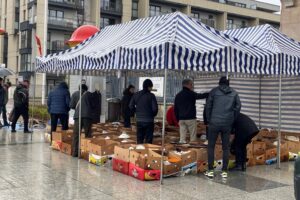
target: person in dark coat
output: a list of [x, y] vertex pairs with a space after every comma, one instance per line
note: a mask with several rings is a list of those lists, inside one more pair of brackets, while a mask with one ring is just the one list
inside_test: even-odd
[[240, 112], [241, 107], [241, 103], [238, 95], [236, 91], [229, 86], [229, 80], [225, 77], [221, 77], [219, 82], [219, 86], [213, 89], [210, 93], [207, 101], [206, 108], [206, 113], [208, 125], [209, 126], [208, 131], [208, 171], [206, 175], [211, 178], [214, 177], [213, 164], [214, 166], [214, 154], [215, 146], [219, 133], [221, 133], [223, 154], [223, 162], [222, 177], [227, 179], [228, 173], [227, 174], [229, 158], [230, 144], [230, 136], [232, 129], [233, 124]]
[[158, 106], [157, 101], [155, 95], [151, 92], [153, 87], [153, 83], [150, 79], [146, 79], [143, 83], [143, 90], [139, 91], [140, 92], [135, 93], [130, 102], [129, 107], [131, 111], [136, 113], [137, 129], [137, 143], [139, 144], [148, 143], [152, 143], [153, 139], [154, 125], [154, 119], [158, 112]]
[[20, 116], [22, 116], [24, 121], [24, 133], [32, 133], [32, 131], [30, 131], [28, 126], [29, 120], [29, 90], [30, 82], [27, 80], [25, 80], [17, 86], [14, 92], [14, 98], [13, 96], [14, 102], [13, 118], [11, 128], [11, 132], [14, 133], [16, 132], [16, 124]]
[[8, 120], [7, 117], [7, 111], [6, 106], [8, 102], [9, 96], [9, 89], [11, 86], [11, 82], [6, 82], [8, 83], [4, 84], [5, 96], [4, 105], [2, 109], [2, 114], [3, 122], [4, 122], [3, 126], [9, 126]]
[[58, 120], [60, 120], [62, 126], [62, 130], [67, 130], [68, 128], [68, 122], [69, 118], [68, 114], [70, 109], [69, 104], [70, 106], [70, 94], [67, 83], [65, 82], [61, 82], [55, 89], [49, 93], [47, 102], [48, 108], [48, 112], [50, 113], [51, 119], [51, 142], [52, 140], [52, 132], [55, 132], [57, 127]]
[[82, 88], [81, 105], [81, 127], [79, 127], [79, 115], [80, 101], [79, 103], [80, 97], [80, 91], [74, 92], [71, 99], [70, 108], [75, 110], [74, 117], [74, 122], [75, 120], [73, 132], [72, 153], [73, 158], [74, 157], [78, 157], [79, 150], [78, 149], [80, 133], [83, 127], [84, 129], [86, 138], [90, 138], [92, 134], [91, 129], [93, 117], [93, 113], [96, 107], [96, 106], [93, 100], [93, 94], [88, 91], [88, 87], [84, 84], [81, 85]]
[[100, 123], [101, 111], [102, 96], [100, 91], [98, 90], [96, 90], [96, 91], [92, 93], [92, 101], [94, 102], [95, 108], [94, 112], [92, 113], [93, 117], [92, 123], [95, 124]]
[[190, 134], [190, 142], [195, 142], [197, 138], [197, 131], [196, 110], [196, 100], [201, 99], [205, 99], [207, 98], [209, 94], [207, 93], [202, 94], [194, 92], [193, 89], [193, 81], [189, 79], [186, 79], [182, 81], [182, 85], [183, 89], [176, 95], [175, 100], [174, 107], [176, 118], [179, 122], [180, 132], [180, 139], [179, 143], [186, 143], [186, 135], [188, 131]]
[[124, 127], [126, 128], [130, 128], [131, 126], [130, 119], [132, 115], [132, 113], [129, 107], [130, 102], [133, 96], [135, 91], [135, 87], [133, 85], [129, 85], [128, 88], [127, 88], [124, 90], [122, 100], [121, 99], [122, 114], [124, 121]]
[[240, 170], [244, 171], [246, 170], [247, 150], [247, 145], [251, 142], [252, 138], [256, 136], [259, 132], [259, 130], [255, 123], [251, 118], [246, 115], [242, 113], [240, 113], [234, 123], [233, 128], [235, 136], [235, 137], [231, 145], [231, 153], [235, 154], [236, 158], [236, 165], [235, 170]]
[[[6, 92], [2, 84], [3, 84], [3, 80], [0, 76], [0, 115], [1, 113], [2, 112], [5, 105], [5, 98]], [[0, 127], [1, 128], [2, 128], [2, 124]]]

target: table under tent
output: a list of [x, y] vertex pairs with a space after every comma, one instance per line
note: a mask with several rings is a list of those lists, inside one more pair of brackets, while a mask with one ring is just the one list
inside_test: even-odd
[[[232, 38], [225, 34], [201, 23], [179, 12], [156, 17], [141, 19], [122, 24], [105, 27], [102, 31], [95, 34], [77, 46], [68, 50], [42, 57], [38, 57], [36, 61], [36, 71], [47, 73], [68, 73], [84, 75], [111, 75], [122, 76], [125, 74], [128, 76], [164, 76], [164, 108], [162, 132], [162, 149], [164, 149], [166, 98], [166, 81], [168, 76], [180, 76], [191, 77], [218, 75], [224, 74], [229, 75], [233, 74], [238, 75], [242, 74], [249, 75], [270, 75], [275, 76], [279, 75], [281, 71], [286, 74], [292, 74], [293, 70], [286, 68], [286, 70], [281, 70], [280, 64], [283, 60], [280, 54], [271, 52]], [[164, 178], [161, 172], [161, 183]], [[163, 158], [161, 161], [161, 167], [163, 167]]]

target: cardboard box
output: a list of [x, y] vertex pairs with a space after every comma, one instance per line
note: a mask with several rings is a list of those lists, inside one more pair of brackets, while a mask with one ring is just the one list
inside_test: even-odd
[[88, 151], [90, 151], [89, 146], [89, 142], [90, 144], [93, 139], [91, 138], [81, 138], [80, 145], [82, 151], [90, 152]]
[[189, 149], [196, 152], [196, 159], [197, 161], [201, 161], [203, 162], [208, 160], [208, 157], [207, 148], [193, 148]]
[[72, 139], [73, 135], [69, 132], [65, 131], [60, 131], [62, 132], [53, 132], [52, 135], [52, 141], [62, 141], [60, 142], [64, 141], [67, 141]]
[[114, 149], [114, 158], [127, 162], [130, 162], [130, 152], [129, 148], [133, 146], [129, 144], [127, 145], [115, 146]]
[[93, 140], [89, 143], [90, 152], [96, 155], [100, 156], [104, 156], [113, 155], [114, 153], [114, 147], [120, 143], [118, 143], [116, 142], [111, 140], [99, 139], [98, 138]]
[[300, 142], [292, 141], [287, 141], [288, 151], [294, 153], [298, 154], [300, 151]]
[[[131, 163], [140, 168], [144, 169], [160, 169], [161, 157], [162, 156], [149, 149], [145, 149], [147, 150], [134, 150], [130, 151], [130, 163]], [[151, 165], [151, 168], [150, 167]]]
[[70, 140], [68, 141], [66, 141], [62, 142], [61, 152], [69, 155], [72, 155], [72, 141]]
[[251, 144], [248, 144], [246, 150], [247, 148], [247, 158], [252, 158], [253, 156], [253, 143], [249, 143]]
[[112, 166], [114, 171], [117, 171], [124, 174], [128, 175], [129, 173], [129, 162], [128, 162], [114, 158], [113, 158], [112, 162]]
[[182, 167], [182, 172], [185, 174], [183, 175], [190, 174], [197, 174], [198, 169], [197, 164], [197, 162], [193, 162], [195, 163], [189, 163], [191, 164]]
[[266, 149], [266, 144], [265, 142], [255, 141], [251, 144], [253, 144], [253, 155], [261, 155], [265, 153]]
[[220, 144], [216, 144], [215, 147], [215, 160], [219, 160], [223, 158], [223, 154], [222, 145]]
[[255, 164], [258, 165], [265, 165], [266, 159], [265, 154], [261, 154], [263, 155], [254, 156]]
[[52, 146], [52, 149], [56, 150], [61, 151], [62, 147], [62, 142], [60, 141], [52, 141], [51, 148]]
[[163, 171], [163, 176], [166, 177], [172, 176], [178, 174], [181, 170], [181, 162], [173, 163], [168, 162], [164, 162]]
[[134, 163], [129, 163], [129, 175], [133, 177], [143, 181], [160, 180], [160, 170], [146, 170], [138, 167], [133, 164]]
[[169, 157], [174, 157], [180, 159], [181, 161], [182, 166], [186, 166], [192, 163], [195, 163], [197, 160], [197, 155], [195, 151], [190, 150], [188, 151], [184, 151], [180, 152], [172, 151], [169, 152]]
[[85, 151], [82, 151], [81, 149], [80, 154], [80, 158], [85, 160], [88, 161], [89, 161], [89, 152]]
[[254, 157], [252, 157], [248, 159], [247, 165], [248, 167], [255, 166], [256, 165], [256, 161]]
[[267, 149], [265, 153], [266, 157], [266, 161], [267, 160], [271, 159], [276, 158], [277, 154], [277, 149], [275, 148], [271, 148], [273, 149]]
[[198, 173], [202, 173], [206, 171], [207, 171], [208, 167], [208, 162], [206, 161], [198, 161], [197, 164]]
[[106, 156], [102, 156], [96, 155], [92, 153], [89, 153], [89, 162], [96, 165], [101, 166], [107, 163], [108, 159], [108, 157]]

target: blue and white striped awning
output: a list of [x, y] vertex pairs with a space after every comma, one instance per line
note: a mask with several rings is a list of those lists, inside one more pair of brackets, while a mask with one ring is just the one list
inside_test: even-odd
[[[178, 12], [170, 14], [156, 17], [141, 19], [122, 24], [110, 26], [105, 28], [74, 48], [55, 54], [48, 55], [44, 57], [38, 57], [36, 61], [36, 72], [48, 72], [52, 73], [77, 70], [91, 71], [116, 71], [121, 70], [132, 71], [157, 71], [165, 69], [189, 71], [193, 73], [198, 72], [221, 72], [251, 74], [271, 75], [275, 75], [279, 74], [282, 60], [281, 54], [257, 47], [240, 41], [212, 28], [181, 13]], [[287, 74], [299, 74], [298, 68], [284, 71]]]
[[235, 38], [240, 40], [259, 47], [268, 50], [272, 51], [272, 52], [281, 54], [282, 58], [283, 58], [282, 71], [283, 74], [292, 75], [299, 75], [300, 61], [300, 43], [290, 38], [279, 31], [270, 25], [266, 24], [267, 25], [262, 25], [254, 27], [238, 29], [227, 30], [223, 32]]

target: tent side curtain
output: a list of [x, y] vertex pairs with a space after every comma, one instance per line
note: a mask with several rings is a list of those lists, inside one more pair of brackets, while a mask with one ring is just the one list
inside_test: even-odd
[[[266, 77], [258, 78], [260, 77], [253, 77], [249, 78], [230, 78], [230, 84], [239, 94], [242, 104], [242, 108], [241, 112], [246, 114], [256, 122], [256, 125], [262, 128], [269, 128], [277, 129], [278, 125], [278, 77], [274, 78]], [[300, 77], [295, 78], [289, 77], [291, 78], [283, 78], [282, 83], [282, 130], [290, 132], [300, 132], [300, 126], [299, 122], [300, 118]], [[208, 78], [204, 79], [195, 79], [195, 91], [200, 92], [209, 91], [218, 85], [218, 78]], [[202, 120], [203, 117], [203, 106], [206, 101], [199, 100], [197, 103], [197, 117]]]
[[[142, 70], [161, 70], [166, 69], [197, 72], [227, 72], [252, 74], [275, 75], [279, 75], [279, 63], [280, 55], [236, 40], [181, 13], [174, 13], [163, 16], [138, 20], [124, 24], [116, 25], [105, 28], [102, 32], [96, 34], [78, 46], [68, 51], [61, 53], [37, 58], [37, 72], [50, 72], [78, 70], [81, 66], [84, 71], [100, 71], [131, 70], [135, 71]], [[111, 39], [105, 38], [109, 33], [116, 33]]]

